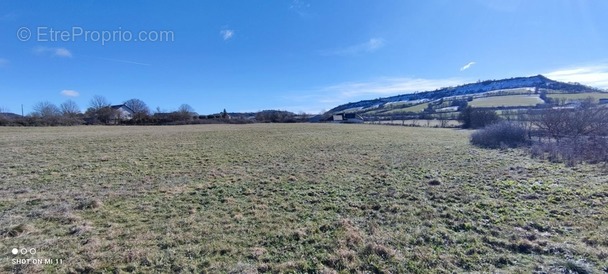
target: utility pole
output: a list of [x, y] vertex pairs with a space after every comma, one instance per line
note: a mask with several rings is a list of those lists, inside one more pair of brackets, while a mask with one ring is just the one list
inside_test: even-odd
[[24, 117], [23, 104], [21, 104], [21, 111], [22, 117]]

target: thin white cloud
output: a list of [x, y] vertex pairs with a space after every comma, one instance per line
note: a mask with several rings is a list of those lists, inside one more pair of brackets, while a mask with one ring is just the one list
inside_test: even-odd
[[326, 112], [325, 111], [325, 109], [321, 108], [317, 108], [317, 106], [313, 106], [310, 109], [311, 105], [270, 105], [260, 109], [241, 109], [236, 111], [239, 112], [244, 112], [242, 113], [251, 112], [256, 112], [267, 109], [278, 110], [284, 110], [292, 112], [296, 114], [300, 114], [305, 113], [305, 114], [314, 115], [322, 113]]
[[0, 15], [0, 21], [13, 21], [17, 19], [18, 17], [18, 16], [15, 12], [11, 12], [9, 13], [5, 13], [7, 14]]
[[435, 90], [439, 88], [457, 85], [465, 82], [458, 78], [438, 79], [410, 78], [381, 78], [375, 81], [365, 82], [352, 82], [342, 83], [325, 87], [323, 91], [331, 94], [338, 95], [343, 98], [349, 98], [366, 95], [372, 96], [373, 95], [387, 96], [410, 93]]
[[55, 55], [53, 56], [66, 57], [72, 57], [72, 55], [70, 51], [64, 48], [55, 48], [53, 54]]
[[353, 55], [368, 52], [368, 53], [376, 51], [381, 48], [385, 46], [386, 43], [384, 39], [380, 38], [372, 38], [365, 42], [343, 48], [334, 49], [328, 50], [324, 50], [320, 51], [320, 55], [336, 55], [340, 56]]
[[145, 66], [150, 66], [150, 64], [146, 63], [137, 62], [133, 61], [119, 59], [105, 58], [101, 57], [97, 57], [98, 59], [115, 62], [130, 64]]
[[477, 63], [473, 61], [471, 62], [470, 62], [464, 66], [462, 67], [461, 67], [460, 71], [464, 71], [468, 69], [472, 66], [476, 64]]
[[309, 17], [310, 15], [309, 10], [311, 6], [308, 2], [300, 0], [293, 0], [288, 8], [292, 11], [296, 13], [301, 17]]
[[560, 69], [542, 74], [545, 76], [553, 80], [565, 82], [577, 82], [586, 85], [590, 86], [604, 89], [608, 89], [608, 64], [599, 64], [597, 65], [583, 66]]
[[62, 95], [68, 97], [78, 97], [80, 95], [78, 91], [72, 90], [63, 90], [59, 93]]
[[228, 40], [234, 37], [235, 31], [230, 29], [225, 29], [220, 31], [220, 34], [223, 40]]
[[35, 53], [43, 55], [49, 55], [55, 57], [59, 57], [68, 58], [72, 57], [72, 54], [68, 49], [64, 48], [41, 47], [40, 47], [36, 47], [34, 50]]
[[288, 101], [296, 103], [304, 109], [330, 109], [342, 104], [362, 100], [366, 100], [403, 94], [407, 94], [416, 92], [431, 91], [445, 87], [461, 85], [471, 81], [464, 79], [456, 78], [432, 79], [403, 77], [401, 78], [379, 78], [371, 81], [361, 82], [348, 82], [335, 84], [321, 87], [311, 90], [299, 92], [295, 95], [284, 97]]

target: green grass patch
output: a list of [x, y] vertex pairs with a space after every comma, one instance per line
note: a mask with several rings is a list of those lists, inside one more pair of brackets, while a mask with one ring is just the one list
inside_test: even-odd
[[565, 93], [547, 94], [547, 97], [557, 100], [564, 100], [568, 101], [577, 100], [581, 100], [586, 99], [590, 97], [596, 102], [598, 102], [600, 98], [601, 99], [608, 99], [608, 93], [603, 93], [596, 92], [592, 93]]
[[480, 98], [475, 99], [469, 103], [470, 106], [475, 107], [498, 107], [503, 106], [507, 107], [522, 106], [533, 106], [543, 102], [538, 95], [509, 95], [505, 96], [496, 96]]
[[419, 104], [403, 108], [398, 108], [382, 112], [382, 114], [392, 114], [409, 113], [407, 112], [414, 113], [419, 113], [423, 111], [424, 109], [428, 107], [428, 103], [421, 103], [423, 104]]

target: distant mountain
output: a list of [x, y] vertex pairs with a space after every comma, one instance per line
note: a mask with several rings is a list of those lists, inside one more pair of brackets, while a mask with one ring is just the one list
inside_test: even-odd
[[0, 112], [0, 117], [3, 117], [9, 119], [13, 119], [20, 118], [23, 116], [13, 113], [2, 112], [1, 114]]
[[529, 88], [539, 90], [553, 90], [571, 93], [594, 92], [602, 91], [601, 90], [576, 83], [565, 83], [549, 79], [541, 75], [527, 77], [520, 77], [498, 80], [486, 80], [454, 87], [446, 87], [433, 91], [428, 91], [399, 95], [383, 98], [349, 103], [338, 106], [328, 111], [326, 115], [342, 112], [346, 110], [350, 112], [359, 112], [358, 110], [381, 107], [388, 103], [395, 103], [400, 102], [409, 103], [432, 101], [447, 97], [472, 95], [501, 90], [524, 88]]

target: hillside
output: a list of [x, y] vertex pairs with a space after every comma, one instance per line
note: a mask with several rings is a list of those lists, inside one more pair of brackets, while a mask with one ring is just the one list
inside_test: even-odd
[[14, 113], [2, 112], [0, 113], [0, 117], [8, 118], [12, 119], [15, 118], [19, 118], [23, 116]]
[[377, 114], [375, 110], [390, 106], [390, 110], [394, 113], [396, 109], [404, 109], [404, 111], [415, 106], [442, 99], [455, 99], [487, 97], [500, 95], [513, 94], [537, 93], [544, 90], [548, 93], [573, 93], [598, 92], [601, 90], [576, 83], [566, 83], [552, 80], [541, 75], [527, 77], [520, 77], [498, 80], [486, 80], [454, 87], [447, 87], [432, 91], [428, 91], [399, 95], [383, 98], [348, 103], [336, 107], [325, 113], [329, 115], [341, 112], [352, 112], [360, 114]]

